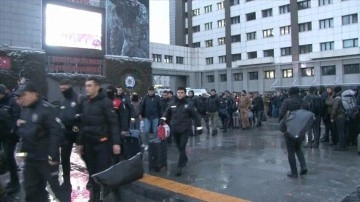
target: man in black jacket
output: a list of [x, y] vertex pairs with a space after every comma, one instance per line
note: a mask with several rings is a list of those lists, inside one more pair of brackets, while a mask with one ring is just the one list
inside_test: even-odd
[[254, 113], [255, 111], [254, 116], [256, 116], [257, 122], [256, 126], [259, 127], [262, 125], [262, 118], [264, 115], [264, 104], [263, 99], [259, 93], [255, 93], [254, 100], [253, 98]]
[[76, 142], [77, 136], [79, 134], [81, 107], [83, 98], [75, 92], [73, 88], [70, 80], [61, 80], [59, 87], [61, 92], [64, 98], [61, 102], [60, 107], [60, 112], [59, 116], [62, 121], [64, 125], [64, 138], [63, 143], [61, 147], [61, 161], [63, 172], [63, 182], [62, 187], [67, 192], [69, 199], [71, 196], [71, 192], [72, 188], [70, 180], [70, 158], [73, 146]]
[[[305, 159], [301, 146], [302, 142], [304, 138], [303, 138], [299, 140], [295, 140], [287, 133], [285, 133], [284, 136], [287, 149], [289, 165], [290, 165], [291, 172], [287, 174], [288, 177], [293, 178], [298, 178], [298, 169], [297, 171], [295, 153], [297, 157], [301, 168], [300, 175], [304, 175], [308, 172], [306, 165]], [[289, 98], [285, 99], [281, 106], [279, 117], [279, 121], [281, 121], [286, 115], [288, 111], [293, 111], [301, 108], [305, 108], [306, 107], [306, 103], [302, 101], [302, 100], [299, 95], [300, 91], [298, 87], [291, 87], [289, 90]]]
[[[78, 137], [78, 150], [81, 155], [85, 155], [88, 171], [90, 176], [106, 169], [111, 166], [111, 154], [120, 154], [120, 137], [118, 120], [112, 104], [111, 100], [107, 98], [106, 93], [100, 86], [100, 81], [95, 77], [90, 77], [86, 79], [85, 88], [87, 99], [83, 104], [80, 133]], [[90, 201], [96, 201], [100, 199], [100, 186], [94, 182], [94, 181], [91, 177], [89, 180], [92, 188], [90, 192]]]
[[[4, 106], [8, 107], [8, 112], [10, 116], [10, 129], [9, 133], [5, 136], [3, 140], [2, 138], [5, 153], [7, 157], [8, 167], [10, 174], [10, 182], [6, 186], [4, 191], [10, 194], [18, 191], [20, 187], [19, 178], [17, 172], [17, 165], [14, 156], [14, 152], [19, 138], [16, 132], [17, 127], [16, 126], [16, 122], [20, 116], [20, 106], [16, 102], [16, 100], [12, 97], [10, 93], [6, 92], [6, 87], [0, 83], [0, 106]], [[3, 129], [1, 132], [4, 133]]]
[[212, 128], [212, 134], [213, 136], [217, 134], [217, 129], [220, 125], [220, 122], [218, 112], [220, 104], [220, 100], [216, 93], [216, 91], [217, 90], [213, 89], [211, 90], [211, 94], [207, 100], [206, 107], [206, 112], [209, 118], [210, 124], [210, 125]]
[[19, 96], [23, 108], [20, 119], [17, 120], [17, 124], [18, 128], [17, 133], [22, 139], [22, 149], [26, 154], [24, 172], [25, 201], [29, 202], [40, 201], [48, 201], [48, 193], [46, 190], [47, 181], [50, 181], [51, 177], [51, 173], [53, 170], [57, 171], [59, 159], [59, 151], [63, 135], [62, 130], [62, 124], [60, 118], [55, 116], [56, 113], [54, 108], [49, 105], [48, 103], [41, 99], [37, 90], [35, 84], [29, 82], [19, 87], [14, 94]]
[[178, 170], [176, 174], [179, 177], [182, 173], [182, 168], [185, 167], [188, 160], [185, 150], [189, 135], [193, 134], [192, 133], [192, 119], [196, 120], [195, 121], [197, 134], [202, 134], [201, 120], [194, 107], [193, 104], [186, 99], [186, 88], [180, 86], [177, 90], [177, 96], [171, 106], [166, 109], [162, 118], [161, 117], [161, 122], [165, 122], [167, 119], [171, 119], [170, 128], [173, 133], [178, 149], [180, 153], [178, 163]]
[[[145, 144], [148, 144], [150, 139], [149, 135], [151, 127], [152, 129], [153, 136], [156, 136], [157, 132], [157, 128], [159, 123], [159, 119], [161, 115], [161, 109], [160, 98], [159, 96], [155, 94], [154, 87], [153, 88], [152, 86], [148, 88], [148, 94], [144, 96], [144, 97], [141, 104], [140, 110], [140, 114], [139, 116], [140, 120], [144, 119], [145, 131]], [[147, 147], [145, 147], [146, 151]]]
[[130, 125], [135, 123], [135, 115], [136, 117], [135, 111], [131, 103], [129, 96], [126, 95], [122, 86], [117, 86], [116, 89], [117, 93], [116, 96], [120, 101], [119, 110], [120, 132], [122, 135], [126, 135], [128, 133]]

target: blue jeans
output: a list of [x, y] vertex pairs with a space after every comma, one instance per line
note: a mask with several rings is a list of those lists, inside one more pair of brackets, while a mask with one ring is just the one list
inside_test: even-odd
[[148, 144], [150, 139], [149, 135], [150, 131], [150, 127], [152, 130], [153, 136], [156, 137], [157, 137], [157, 129], [159, 121], [159, 118], [155, 118], [151, 119], [147, 118], [144, 118], [145, 136], [145, 144]]

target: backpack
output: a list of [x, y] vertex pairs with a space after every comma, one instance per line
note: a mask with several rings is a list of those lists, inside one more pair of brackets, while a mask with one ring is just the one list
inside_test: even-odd
[[309, 111], [313, 112], [316, 116], [319, 115], [321, 115], [322, 112], [323, 104], [321, 97], [313, 95], [310, 97], [309, 106]]
[[342, 107], [345, 113], [346, 118], [350, 120], [351, 119], [355, 118], [355, 117], [358, 112], [358, 108], [356, 100], [355, 93], [353, 90], [349, 89], [341, 93], [341, 97], [340, 98], [342, 102]]

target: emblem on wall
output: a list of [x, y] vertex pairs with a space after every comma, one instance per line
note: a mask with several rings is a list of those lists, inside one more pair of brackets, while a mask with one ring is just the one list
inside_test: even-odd
[[125, 87], [130, 88], [134, 88], [136, 84], [135, 78], [133, 76], [129, 75], [128, 74], [125, 78]]

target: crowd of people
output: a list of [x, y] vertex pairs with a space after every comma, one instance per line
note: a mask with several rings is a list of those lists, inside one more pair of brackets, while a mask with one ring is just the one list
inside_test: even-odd
[[[260, 93], [243, 90], [239, 93], [225, 91], [221, 93], [217, 93], [216, 89], [211, 89], [210, 94], [204, 93], [200, 96], [194, 96], [194, 92], [183, 87], [177, 88], [176, 95], [171, 91], [163, 91], [161, 95], [156, 95], [154, 87], [150, 86], [144, 96], [138, 95], [135, 91], [128, 95], [122, 86], [108, 86], [103, 89], [97, 77], [88, 77], [85, 83], [85, 96], [75, 92], [71, 80], [62, 80], [58, 86], [64, 98], [57, 108], [49, 103], [39, 93], [36, 85], [21, 78], [18, 87], [11, 91], [1, 84], [0, 89], [0, 114], [9, 114], [10, 119], [1, 119], [0, 125], [2, 133], [1, 140], [4, 153], [10, 174], [10, 182], [1, 192], [10, 194], [18, 191], [20, 187], [17, 165], [14, 156], [15, 149], [18, 141], [22, 142], [21, 151], [25, 152], [24, 181], [25, 201], [48, 201], [46, 186], [48, 181], [60, 201], [70, 201], [72, 187], [70, 179], [70, 158], [73, 146], [77, 145], [77, 151], [85, 163], [90, 176], [104, 170], [113, 165], [112, 156], [121, 154], [122, 137], [128, 134], [129, 129], [139, 130], [143, 132], [145, 151], [150, 140], [156, 137], [158, 125], [166, 123], [170, 126], [171, 132], [166, 141], [170, 144], [175, 142], [179, 151], [178, 169], [175, 175], [180, 176], [188, 160], [185, 150], [189, 136], [195, 136], [203, 133], [202, 123], [205, 123], [206, 134], [216, 136], [221, 129], [223, 133], [238, 128], [245, 130], [262, 126], [262, 122], [271, 117], [280, 120], [286, 117], [287, 112], [301, 108], [311, 111], [315, 115], [315, 120], [306, 137], [300, 141], [294, 141], [285, 133], [285, 139], [291, 171], [287, 176], [298, 178], [295, 155], [299, 158], [301, 170], [300, 174], [307, 174], [307, 169], [302, 147], [311, 148], [319, 148], [320, 142], [330, 142], [337, 151], [346, 151], [348, 145], [357, 145], [357, 135], [359, 131], [360, 112], [350, 117], [341, 107], [342, 103], [340, 95], [343, 90], [340, 86], [317, 89], [311, 86], [306, 93], [295, 87], [290, 88], [288, 92], [262, 95]], [[90, 191], [90, 201], [100, 201], [100, 186], [90, 177], [87, 187]], [[63, 182], [60, 186], [53, 179], [57, 171], [61, 163], [63, 174]], [[353, 95], [360, 107], [360, 88], [356, 88]], [[325, 130], [321, 133], [321, 123], [323, 123]]]

